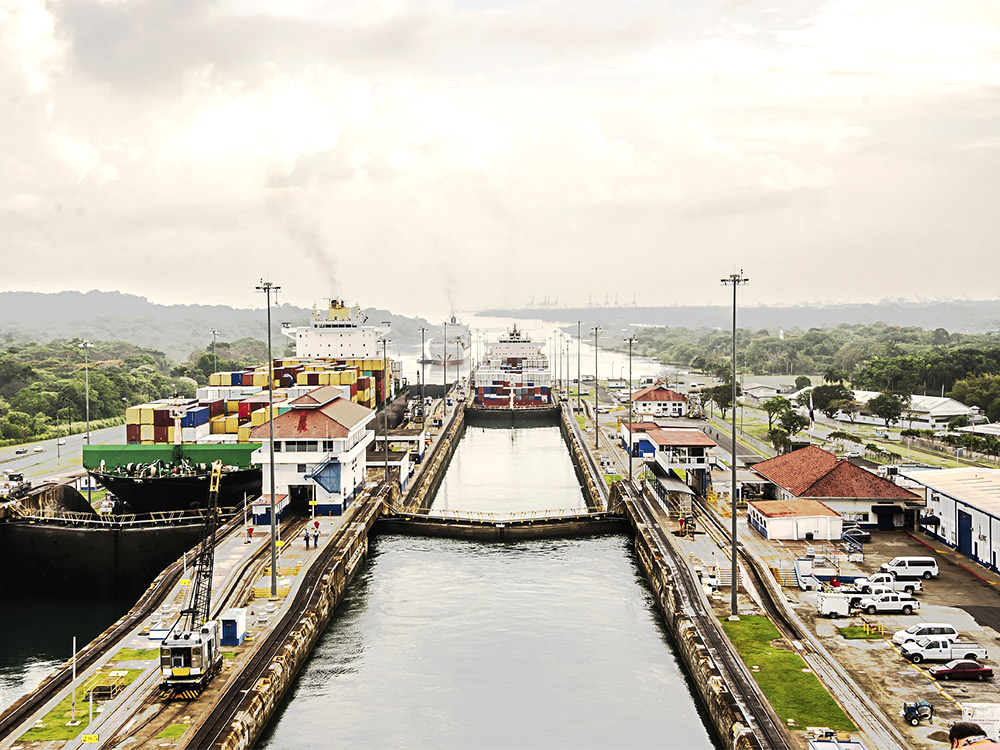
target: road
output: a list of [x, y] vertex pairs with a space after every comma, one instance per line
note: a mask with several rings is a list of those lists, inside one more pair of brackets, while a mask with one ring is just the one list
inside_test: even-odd
[[[82, 468], [82, 448], [86, 443], [85, 433], [71, 435], [65, 438], [66, 444], [59, 447], [55, 439], [0, 448], [0, 469], [7, 471], [15, 471], [22, 472], [26, 479], [36, 481], [40, 479], [56, 476], [64, 476]], [[125, 426], [118, 426], [91, 431], [91, 444], [125, 443]], [[28, 454], [17, 455], [15, 450], [27, 448]], [[39, 452], [34, 451], [39, 445], [44, 449]]]

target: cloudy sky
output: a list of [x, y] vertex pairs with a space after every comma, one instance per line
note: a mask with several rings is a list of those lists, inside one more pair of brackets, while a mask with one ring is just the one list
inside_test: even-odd
[[332, 294], [402, 312], [520, 304], [548, 295], [576, 305], [613, 299], [642, 304], [727, 303], [718, 278], [742, 267], [751, 278], [747, 303], [922, 298], [995, 298], [1000, 292], [1000, 7], [996, 0], [735, 0], [611, 1], [197, 0], [0, 0], [0, 239], [4, 264], [0, 290], [118, 289], [162, 302], [256, 305], [253, 285], [262, 275], [283, 286], [283, 301], [306, 305]]

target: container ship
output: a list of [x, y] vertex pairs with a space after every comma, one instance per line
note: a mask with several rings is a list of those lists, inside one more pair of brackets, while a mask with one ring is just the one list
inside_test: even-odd
[[469, 326], [459, 321], [454, 313], [442, 327], [442, 336], [434, 338], [429, 342], [426, 360], [434, 365], [459, 364], [467, 361], [471, 347], [471, 334]]
[[473, 376], [474, 406], [489, 409], [526, 409], [552, 407], [551, 375], [547, 358], [542, 351], [543, 345], [534, 343], [514, 325], [507, 333], [499, 337], [497, 341], [487, 343], [485, 357]]

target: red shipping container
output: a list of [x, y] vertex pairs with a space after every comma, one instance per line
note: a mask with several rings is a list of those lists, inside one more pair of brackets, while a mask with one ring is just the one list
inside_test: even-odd
[[169, 426], [174, 424], [174, 419], [171, 417], [170, 408], [154, 408], [153, 417], [153, 424], [157, 426]]
[[315, 372], [307, 373], [307, 385], [319, 386], [319, 373]]
[[154, 441], [158, 443], [165, 443], [169, 442], [169, 426], [154, 425]]
[[352, 400], [353, 399], [357, 396], [358, 390], [358, 386], [356, 382], [350, 385], [350, 391]]
[[141, 425], [137, 424], [126, 424], [126, 437], [128, 442], [139, 442], [141, 439]]
[[241, 374], [241, 386], [253, 386], [253, 373], [249, 372], [245, 372]]
[[200, 401], [198, 405], [208, 407], [210, 417], [214, 417], [222, 415], [225, 413], [225, 400], [220, 399], [211, 401], [207, 400]]

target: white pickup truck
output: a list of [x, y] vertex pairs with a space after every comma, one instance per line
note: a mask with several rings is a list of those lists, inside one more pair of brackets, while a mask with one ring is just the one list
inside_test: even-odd
[[871, 615], [876, 613], [899, 612], [907, 616], [919, 608], [919, 602], [911, 597], [897, 593], [886, 593], [864, 598], [858, 602], [858, 608]]
[[935, 637], [933, 638], [927, 637], [914, 642], [904, 644], [901, 648], [901, 652], [904, 657], [915, 663], [919, 663], [923, 661], [949, 661], [955, 659], [981, 660], [987, 658], [987, 652], [985, 647], [975, 643], [955, 641], [951, 641], [946, 638]]
[[894, 574], [882, 572], [865, 577], [854, 579], [853, 586], [857, 589], [863, 592], [867, 593], [873, 590], [877, 586], [882, 586], [887, 587], [895, 591], [899, 591], [911, 594], [916, 591], [922, 591], [922, 583], [919, 579], [907, 580], [899, 580]]

